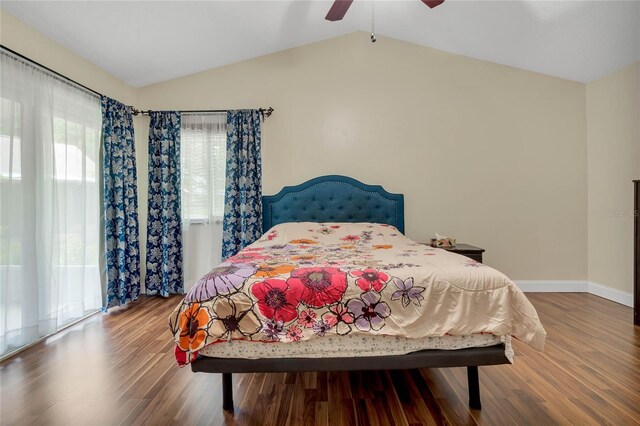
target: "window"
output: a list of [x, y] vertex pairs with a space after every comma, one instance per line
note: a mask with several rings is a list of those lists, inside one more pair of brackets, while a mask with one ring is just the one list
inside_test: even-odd
[[200, 277], [206, 273], [221, 260], [222, 234], [222, 220], [224, 212], [224, 201], [226, 166], [226, 114], [182, 114], [181, 131], [181, 185], [183, 232], [183, 252], [184, 288], [188, 291]]
[[[22, 212], [19, 207], [23, 204], [22, 200], [21, 181], [22, 176], [21, 169], [22, 164], [21, 159], [21, 122], [21, 104], [5, 98], [0, 98], [0, 195], [2, 202], [0, 213], [0, 268], [5, 269], [12, 265], [20, 265], [22, 258], [21, 230], [19, 225]], [[5, 286], [3, 279], [5, 275], [0, 275], [0, 283]], [[7, 205], [13, 205], [10, 210]]]
[[226, 161], [226, 114], [183, 114], [181, 129], [181, 159], [182, 213], [183, 219], [192, 223], [206, 223], [210, 220], [221, 220], [224, 210], [225, 167]]

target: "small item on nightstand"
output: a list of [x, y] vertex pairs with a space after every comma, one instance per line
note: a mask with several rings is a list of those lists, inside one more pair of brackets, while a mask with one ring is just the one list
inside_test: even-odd
[[431, 240], [431, 246], [436, 247], [454, 247], [456, 243], [456, 239], [455, 238], [443, 236], [437, 233], [436, 234], [436, 238], [432, 239]]

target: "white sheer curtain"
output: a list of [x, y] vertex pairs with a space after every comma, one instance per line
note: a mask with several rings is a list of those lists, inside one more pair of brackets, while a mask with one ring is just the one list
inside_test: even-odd
[[100, 98], [1, 49], [0, 56], [0, 355], [4, 355], [54, 332], [101, 307], [101, 286], [98, 266], [99, 256], [100, 199], [99, 188], [99, 147], [101, 124]]
[[204, 274], [220, 263], [222, 242], [222, 219], [224, 212], [224, 203], [226, 156], [226, 113], [192, 114], [183, 113], [182, 117], [181, 130], [181, 180], [183, 235], [183, 262], [185, 291], [189, 290]]

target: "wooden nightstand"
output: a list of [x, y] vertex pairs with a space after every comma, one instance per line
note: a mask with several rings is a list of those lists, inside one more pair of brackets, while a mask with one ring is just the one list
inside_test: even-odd
[[[462, 243], [458, 243], [453, 247], [439, 247], [445, 250], [460, 254], [470, 258], [478, 262], [483, 263], [483, 254], [485, 251], [485, 249]], [[426, 245], [430, 245], [430, 243], [422, 243]]]

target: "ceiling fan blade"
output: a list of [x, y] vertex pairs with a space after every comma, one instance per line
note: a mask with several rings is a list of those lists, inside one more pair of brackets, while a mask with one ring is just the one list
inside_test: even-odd
[[332, 6], [326, 15], [325, 19], [329, 21], [337, 21], [342, 20], [351, 5], [354, 0], [335, 0]]
[[434, 8], [439, 5], [443, 3], [446, 0], [422, 0], [422, 2], [428, 6], [428, 7], [433, 9]]

